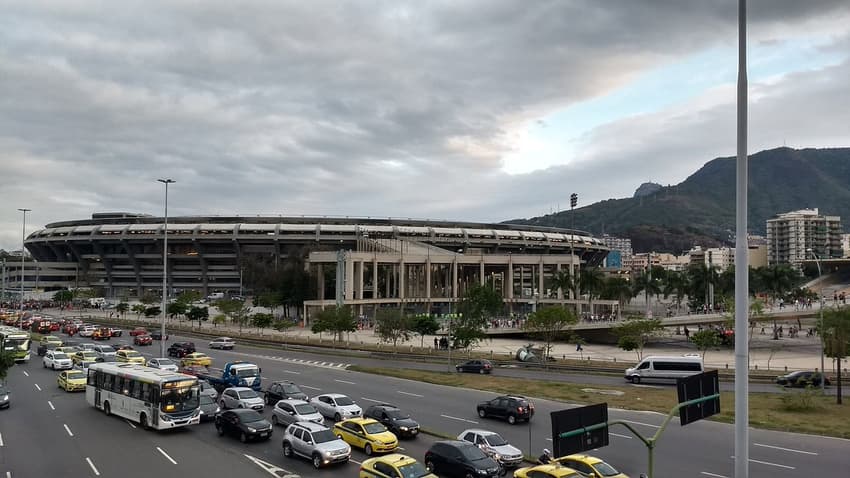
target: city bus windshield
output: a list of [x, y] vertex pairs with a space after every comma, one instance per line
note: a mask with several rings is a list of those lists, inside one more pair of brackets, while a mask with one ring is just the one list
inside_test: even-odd
[[199, 394], [199, 387], [197, 385], [189, 387], [171, 388], [162, 390], [160, 405], [163, 412], [171, 413], [185, 411], [190, 411], [198, 408], [200, 403]]
[[6, 338], [4, 346], [6, 350], [29, 350], [29, 345], [30, 339], [26, 338]]

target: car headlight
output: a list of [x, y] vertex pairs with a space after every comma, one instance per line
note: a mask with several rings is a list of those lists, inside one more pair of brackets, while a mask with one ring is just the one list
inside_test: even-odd
[[216, 409], [216, 413], [219, 413], [221, 411], [220, 407], [217, 407]]
[[255, 428], [251, 427], [247, 427], [248, 431], [252, 433], [256, 433], [258, 431]]
[[501, 460], [502, 458], [502, 456], [498, 453], [494, 453], [493, 456], [494, 459], [497, 460]]
[[483, 475], [487, 474], [487, 470], [485, 469], [478, 469], [477, 472], [478, 474]]
[[4, 395], [2, 398], [3, 401], [5, 401], [9, 399], [9, 395], [7, 394], [8, 395]]
[[406, 426], [401, 426], [399, 429], [402, 431], [409, 431], [409, 428]]

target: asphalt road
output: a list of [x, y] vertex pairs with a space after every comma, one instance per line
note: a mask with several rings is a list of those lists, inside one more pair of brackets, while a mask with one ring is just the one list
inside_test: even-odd
[[[0, 411], [0, 476], [15, 477], [161, 476], [248, 477], [284, 476], [293, 473], [303, 476], [357, 476], [358, 463], [367, 457], [360, 451], [354, 450], [351, 463], [317, 472], [306, 461], [283, 458], [280, 447], [281, 426], [269, 442], [242, 444], [235, 438], [218, 437], [211, 423], [171, 432], [145, 432], [116, 417], [107, 417], [86, 404], [83, 393], [68, 394], [55, 387], [56, 373], [43, 369], [35, 356], [30, 364], [13, 367], [8, 380], [12, 393], [12, 409]], [[348, 394], [364, 408], [374, 402], [393, 402], [408, 410], [425, 428], [454, 436], [466, 428], [479, 427], [496, 431], [528, 454], [537, 455], [543, 447], [551, 448], [549, 413], [570, 405], [534, 399], [537, 414], [531, 424], [510, 425], [500, 421], [479, 419], [475, 412], [475, 403], [495, 396], [486, 392], [440, 386], [348, 371], [337, 366], [341, 357], [319, 357], [318, 363], [310, 363], [311, 355], [238, 346], [234, 351], [207, 350], [206, 341], [194, 339], [198, 349], [214, 357], [216, 366], [235, 359], [252, 360], [262, 367], [264, 381], [291, 380], [302, 386], [308, 394], [335, 392]], [[832, 477], [846, 476], [846, 454], [850, 447], [849, 441], [777, 432], [751, 430], [751, 476], [787, 477], [805, 475]], [[656, 477], [731, 477], [733, 470], [733, 426], [705, 421], [681, 427], [672, 421], [656, 447]], [[594, 452], [633, 477], [647, 470], [647, 448], [623, 427], [613, 427], [610, 446]], [[655, 413], [609, 410], [611, 419], [626, 420], [646, 436], [655, 433], [664, 418]], [[424, 435], [415, 440], [402, 441], [403, 452], [421, 459], [433, 438]], [[139, 349], [148, 356], [158, 355], [158, 344]]]

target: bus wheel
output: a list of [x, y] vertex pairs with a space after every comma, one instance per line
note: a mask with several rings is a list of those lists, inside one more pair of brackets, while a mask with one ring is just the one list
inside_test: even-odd
[[141, 413], [139, 419], [140, 424], [143, 429], [145, 430], [149, 430], [150, 428], [148, 424], [147, 417], [145, 413]]
[[111, 411], [110, 406], [108, 401], [105, 401], [103, 405], [103, 410], [105, 414], [105, 415], [109, 416], [111, 413]]

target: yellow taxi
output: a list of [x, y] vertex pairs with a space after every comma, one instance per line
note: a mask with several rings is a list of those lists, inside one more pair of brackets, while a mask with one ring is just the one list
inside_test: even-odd
[[146, 360], [142, 354], [137, 351], [127, 349], [129, 350], [120, 350], [116, 351], [116, 361], [119, 362], [131, 363], [146, 364]]
[[86, 374], [79, 370], [66, 370], [68, 371], [63, 371], [58, 375], [57, 382], [58, 386], [67, 392], [78, 391], [84, 391], [86, 386], [87, 378]]
[[557, 458], [553, 461], [559, 464], [576, 470], [590, 476], [594, 476], [609, 478], [629, 478], [629, 477], [601, 459], [589, 455], [577, 454]]
[[389, 478], [406, 477], [429, 478], [439, 478], [434, 474], [429, 472], [424, 465], [413, 458], [402, 454], [394, 453], [383, 456], [372, 458], [363, 461], [359, 473], [359, 478]]
[[207, 367], [211, 366], [212, 362], [212, 358], [207, 355], [203, 353], [198, 352], [194, 352], [188, 354], [183, 357], [181, 362], [183, 367], [192, 366], [202, 366]]
[[72, 361], [75, 365], [84, 362], [95, 362], [98, 358], [96, 352], [89, 350], [80, 350], [82, 351], [77, 351], [71, 355]]
[[376, 420], [367, 418], [352, 418], [335, 424], [333, 428], [333, 433], [352, 446], [362, 448], [367, 455], [372, 455], [373, 452], [391, 452], [398, 448], [398, 440], [395, 434], [391, 432], [382, 424]]
[[65, 353], [73, 358], [73, 355], [79, 350], [72, 346], [59, 346], [54, 348], [54, 352], [61, 352]]
[[40, 345], [56, 344], [58, 346], [62, 346], [63, 342], [61, 338], [55, 336], [49, 335], [44, 335], [40, 340]]
[[557, 464], [547, 464], [521, 468], [515, 470], [513, 476], [516, 478], [584, 478], [586, 476], [570, 468]]

